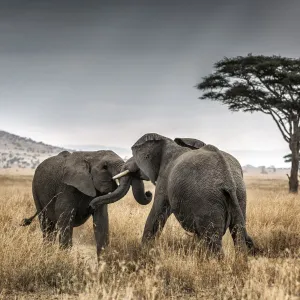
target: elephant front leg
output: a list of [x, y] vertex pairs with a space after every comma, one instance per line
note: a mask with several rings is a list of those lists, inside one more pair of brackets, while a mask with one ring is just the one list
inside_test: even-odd
[[143, 243], [152, 240], [160, 235], [163, 229], [168, 218], [171, 214], [172, 213], [170, 205], [166, 196], [165, 195], [161, 195], [157, 192], [155, 196], [154, 202], [151, 210], [148, 216], [144, 229], [142, 240]]
[[95, 239], [96, 241], [97, 253], [98, 258], [103, 248], [107, 246], [109, 242], [109, 227], [108, 210], [107, 205], [103, 205], [96, 209], [96, 210], [93, 214], [93, 224]]

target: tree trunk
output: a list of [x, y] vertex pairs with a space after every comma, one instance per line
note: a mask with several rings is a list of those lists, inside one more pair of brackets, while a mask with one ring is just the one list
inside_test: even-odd
[[290, 149], [292, 153], [292, 158], [291, 163], [292, 161], [291, 167], [291, 171], [289, 179], [289, 192], [292, 193], [298, 193], [298, 186], [299, 182], [298, 179], [299, 159], [299, 130], [298, 126], [294, 126], [294, 133], [291, 138]]

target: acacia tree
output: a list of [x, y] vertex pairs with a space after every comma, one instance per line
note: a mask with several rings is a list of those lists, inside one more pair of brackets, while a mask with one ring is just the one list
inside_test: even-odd
[[196, 87], [203, 92], [201, 99], [209, 99], [214, 101], [218, 101], [228, 106], [231, 111], [240, 111], [253, 113], [257, 111], [269, 115], [273, 119], [281, 133], [282, 137], [289, 145], [292, 157], [291, 162], [291, 172], [289, 178], [289, 191], [293, 193], [298, 193], [299, 144], [300, 130], [299, 126], [300, 114], [300, 59], [296, 59], [277, 56], [268, 56], [247, 54], [247, 56], [239, 56], [232, 58], [226, 57], [214, 64], [215, 71], [211, 74], [202, 78], [202, 81]]

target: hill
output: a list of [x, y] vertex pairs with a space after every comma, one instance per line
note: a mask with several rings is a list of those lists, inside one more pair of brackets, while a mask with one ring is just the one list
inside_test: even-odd
[[41, 142], [36, 142], [29, 138], [21, 137], [20, 136], [3, 131], [0, 131], [0, 168], [5, 169], [30, 169], [34, 170], [40, 162], [51, 156], [55, 155], [62, 151], [67, 149], [59, 147], [48, 145]]
[[[95, 151], [101, 149], [109, 149], [115, 152], [126, 160], [131, 154], [129, 149], [105, 146], [101, 145], [66, 145], [63, 147], [58, 147], [35, 141], [29, 138], [23, 137], [0, 130], [0, 171], [7, 173], [33, 173], [35, 169], [42, 161], [51, 156], [55, 155], [64, 150], [75, 151]], [[284, 175], [289, 172], [289, 168], [274, 168], [274, 166], [265, 166], [265, 170], [264, 174]], [[244, 173], [251, 175], [262, 174], [262, 166], [258, 166], [248, 165], [243, 166]]]
[[0, 173], [11, 174], [17, 173], [18, 174], [32, 174], [38, 165], [47, 158], [57, 154], [62, 151], [66, 150], [73, 151], [88, 151], [107, 150], [109, 149], [115, 152], [126, 160], [130, 155], [130, 151], [123, 148], [109, 147], [101, 145], [70, 145], [63, 147], [59, 147], [35, 141], [29, 138], [23, 137], [1, 130], [0, 131]]

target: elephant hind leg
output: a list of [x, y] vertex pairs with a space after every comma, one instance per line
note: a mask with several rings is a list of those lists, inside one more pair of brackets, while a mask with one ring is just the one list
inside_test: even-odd
[[73, 226], [74, 221], [75, 213], [71, 212], [66, 212], [62, 213], [58, 219], [57, 226], [59, 233], [59, 243], [61, 248], [64, 249], [71, 248], [72, 246]]
[[222, 245], [222, 240], [224, 229], [224, 223], [222, 220], [221, 216], [215, 217], [217, 216], [210, 217], [212, 216], [202, 215], [198, 220], [195, 225], [198, 238], [204, 241], [209, 251], [214, 254], [221, 255], [223, 254]]
[[40, 226], [43, 234], [43, 240], [46, 242], [54, 243], [56, 238], [56, 227], [55, 229], [56, 224], [47, 217], [45, 212], [41, 212], [43, 213], [40, 213], [38, 217], [39, 217]]
[[255, 254], [259, 252], [259, 250], [255, 245], [252, 239], [248, 234], [245, 228], [246, 227], [236, 225], [236, 224], [231, 223], [229, 226], [229, 229], [235, 246], [242, 250], [245, 249], [246, 251], [245, 246], [251, 253]]
[[220, 254], [223, 252], [222, 247], [222, 236], [220, 236], [217, 232], [209, 230], [205, 230], [204, 232], [200, 234], [197, 231], [197, 236], [202, 240], [206, 243], [205, 244], [210, 252], [214, 254]]

